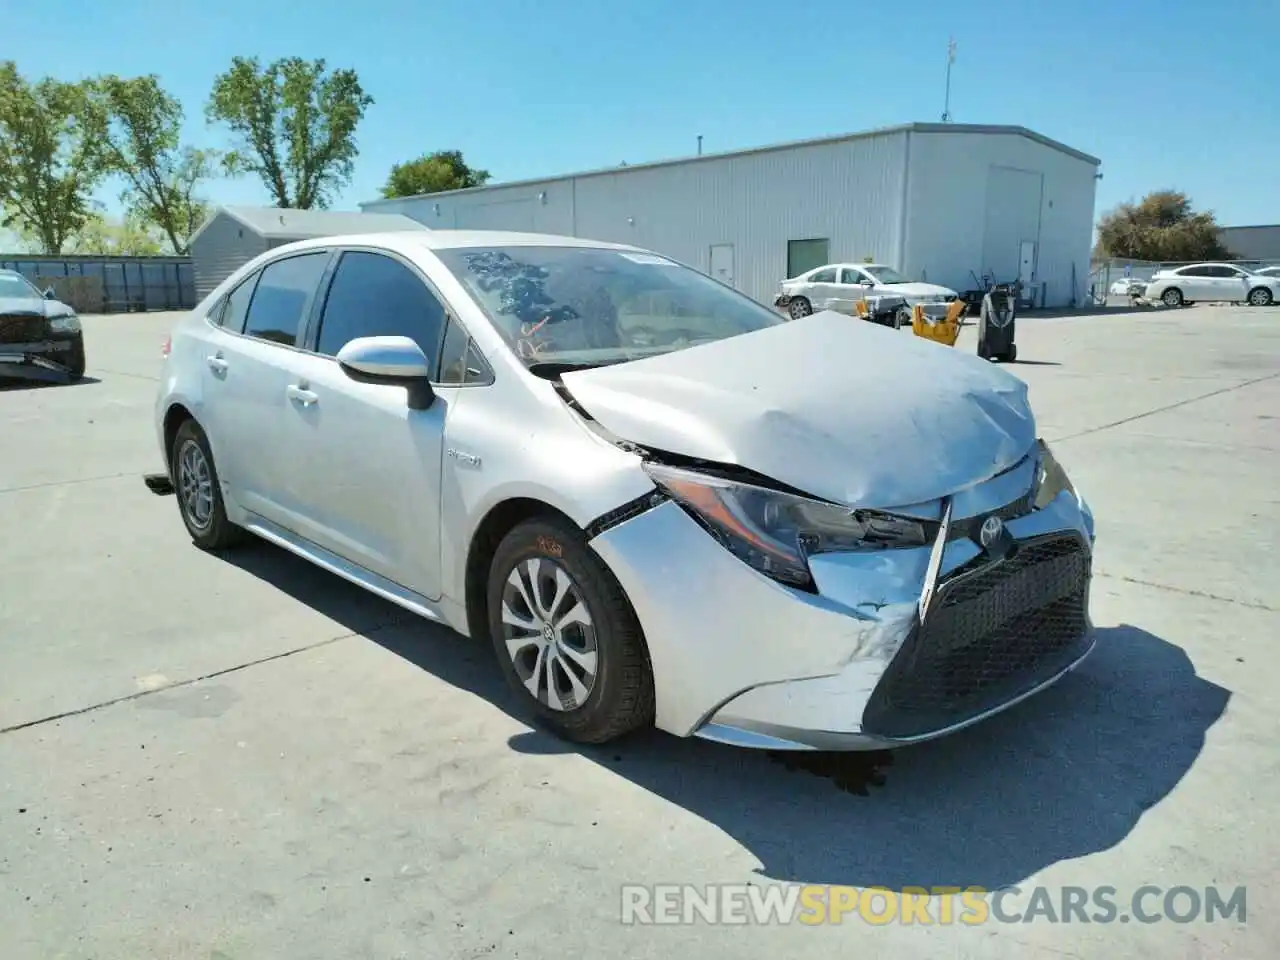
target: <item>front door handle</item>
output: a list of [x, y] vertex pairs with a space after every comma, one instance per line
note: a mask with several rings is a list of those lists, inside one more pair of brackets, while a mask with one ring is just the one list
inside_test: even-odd
[[218, 375], [225, 374], [228, 368], [228, 364], [220, 352], [206, 357], [206, 361], [211, 371]]
[[290, 400], [298, 403], [304, 406], [309, 406], [318, 402], [319, 397], [313, 392], [302, 385], [291, 385], [286, 388], [286, 395]]

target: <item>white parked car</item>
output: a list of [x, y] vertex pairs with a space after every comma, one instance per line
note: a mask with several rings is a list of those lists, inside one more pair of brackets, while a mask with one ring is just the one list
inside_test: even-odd
[[198, 547], [220, 550], [253, 533], [416, 613], [492, 644], [508, 681], [530, 712], [567, 739], [598, 743], [651, 724], [672, 733], [770, 749], [861, 748], [926, 740], [975, 722], [1055, 682], [1091, 651], [1089, 608], [1093, 515], [1036, 433], [1025, 382], [964, 353], [826, 312], [792, 321], [694, 270], [636, 248], [547, 235], [425, 231], [311, 239], [267, 251], [223, 282], [171, 331], [155, 406], [155, 428], [185, 527]]
[[1146, 281], [1139, 280], [1135, 278], [1123, 278], [1114, 282], [1110, 285], [1109, 292], [1110, 296], [1141, 296], [1146, 286]]
[[854, 315], [856, 302], [873, 296], [902, 297], [906, 302], [899, 312], [896, 326], [909, 326], [912, 321], [912, 308], [917, 304], [950, 303], [959, 297], [956, 291], [939, 285], [908, 280], [891, 267], [878, 264], [828, 264], [806, 272], [797, 277], [782, 281], [773, 305], [786, 309], [792, 319], [827, 310]]
[[1260, 276], [1273, 277], [1280, 277], [1280, 266], [1268, 266], [1255, 271], [1253, 272]]
[[1196, 302], [1244, 302], [1254, 306], [1266, 306], [1280, 300], [1280, 277], [1254, 273], [1230, 264], [1216, 263], [1202, 263], [1182, 267], [1159, 270], [1147, 284], [1144, 295], [1146, 299], [1161, 301], [1167, 306], [1174, 307]]

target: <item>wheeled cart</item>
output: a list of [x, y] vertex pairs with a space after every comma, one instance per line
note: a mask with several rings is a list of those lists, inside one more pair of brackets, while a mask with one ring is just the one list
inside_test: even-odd
[[984, 295], [979, 318], [977, 355], [981, 358], [997, 362], [1011, 362], [1017, 359], [1017, 349], [1015, 340], [1017, 292], [1012, 285], [999, 285]]

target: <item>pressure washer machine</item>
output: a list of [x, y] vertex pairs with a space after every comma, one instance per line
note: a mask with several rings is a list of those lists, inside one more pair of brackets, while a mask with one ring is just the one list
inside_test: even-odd
[[1017, 349], [1015, 340], [1018, 293], [1017, 284], [997, 284], [984, 294], [980, 312], [977, 353], [981, 358], [997, 362], [1011, 362], [1017, 359]]

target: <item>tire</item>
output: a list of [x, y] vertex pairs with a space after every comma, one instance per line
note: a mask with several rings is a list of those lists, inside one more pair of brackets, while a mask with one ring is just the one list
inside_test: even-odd
[[1162, 293], [1161, 300], [1167, 307], [1179, 307], [1185, 304], [1182, 293], [1178, 288], [1169, 288]]
[[247, 535], [243, 529], [231, 523], [227, 518], [213, 457], [206, 435], [194, 420], [188, 419], [177, 430], [170, 452], [170, 471], [181, 517], [195, 545], [203, 550], [214, 551], [225, 549], [244, 541]]
[[1009, 351], [1005, 354], [1003, 358], [1005, 362], [1015, 362], [1017, 357], [1017, 349], [1016, 344], [1010, 345]]
[[1249, 291], [1247, 302], [1251, 306], [1270, 306], [1274, 299], [1270, 290], [1265, 287], [1257, 287]]
[[903, 327], [912, 327], [913, 323], [913, 314], [910, 307], [904, 306], [895, 311], [893, 325], [895, 329], [900, 329]]
[[803, 317], [811, 315], [813, 312], [810, 301], [804, 297], [796, 297], [791, 299], [788, 305], [788, 313], [792, 319], [799, 319]]
[[81, 335], [76, 341], [70, 353], [69, 361], [67, 365], [71, 378], [78, 381], [84, 377], [86, 369], [86, 357], [83, 336]]
[[977, 348], [977, 354], [979, 358], [986, 360], [991, 360], [991, 354], [986, 344], [985, 340], [980, 339]]
[[[490, 634], [499, 663], [510, 687], [540, 722], [565, 739], [581, 743], [604, 743], [653, 723], [654, 686], [644, 638], [636, 614], [617, 580], [588, 546], [582, 532], [566, 522], [548, 517], [523, 521], [501, 540], [491, 564], [487, 591]], [[549, 610], [561, 575], [568, 584], [557, 609]], [[587, 624], [570, 617], [570, 613], [585, 611]], [[560, 631], [554, 625], [557, 615], [564, 626]], [[535, 570], [539, 583], [531, 583]]]

